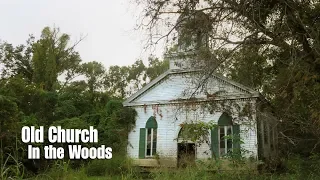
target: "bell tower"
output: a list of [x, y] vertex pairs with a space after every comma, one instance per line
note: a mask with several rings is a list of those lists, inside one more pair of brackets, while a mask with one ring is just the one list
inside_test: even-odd
[[186, 14], [187, 13], [181, 14], [176, 23], [176, 28], [178, 35], [178, 42], [175, 51], [170, 53], [166, 54], [170, 61], [170, 69], [199, 69], [201, 65], [197, 63], [197, 60], [195, 60], [200, 49], [209, 48], [209, 34], [212, 29], [212, 25], [210, 19], [208, 15], [201, 11], [194, 11], [194, 12]]

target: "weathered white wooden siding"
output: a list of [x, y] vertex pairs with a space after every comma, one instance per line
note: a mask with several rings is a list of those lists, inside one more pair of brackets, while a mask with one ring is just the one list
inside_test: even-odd
[[[198, 85], [196, 82], [200, 82], [196, 74], [192, 73], [184, 73], [180, 74], [172, 74], [167, 77], [150, 89], [135, 99], [133, 102], [143, 102], [162, 101], [166, 101], [182, 99], [190, 98], [190, 96], [195, 90]], [[235, 97], [242, 96], [248, 94], [240, 89], [228, 83], [216, 78], [212, 78], [207, 84], [207, 88], [206, 89], [209, 94], [212, 94], [218, 91], [224, 90], [226, 91], [225, 96]], [[207, 95], [203, 92], [196, 94], [195, 98], [207, 98]]]
[[[205, 122], [213, 121], [216, 124], [223, 112], [218, 112], [210, 114], [208, 110], [198, 105], [190, 109], [183, 109], [183, 106], [175, 104], [151, 105], [157, 102], [166, 101], [168, 102], [178, 100], [190, 98], [190, 94], [193, 93], [197, 84], [191, 81], [200, 82], [195, 73], [184, 73], [180, 74], [174, 73], [175, 74], [170, 74], [162, 80], [133, 100], [133, 104], [140, 104], [140, 106], [132, 106], [137, 111], [136, 126], [129, 134], [129, 144], [127, 148], [128, 156], [138, 160], [139, 154], [139, 146], [140, 128], [145, 128], [146, 122], [151, 116], [155, 117], [158, 123], [157, 144], [157, 152], [161, 158], [168, 158], [177, 159], [177, 140], [180, 129], [179, 125], [187, 121], [195, 121], [197, 120]], [[256, 118], [254, 114], [253, 120], [250, 121], [247, 119], [241, 122], [235, 122], [240, 124], [240, 135], [244, 143], [240, 147], [247, 150], [249, 154], [243, 154], [247, 157], [252, 157], [257, 158], [258, 151], [257, 142], [257, 131]], [[235, 99], [249, 95], [251, 94], [245, 90], [218, 78], [210, 78], [210, 80], [206, 85], [207, 93], [212, 94], [218, 91], [226, 91], [222, 95], [225, 97], [231, 97]], [[203, 159], [212, 158], [210, 136], [209, 137], [209, 144], [204, 143], [200, 145], [196, 144], [196, 159]], [[241, 109], [248, 102], [255, 103], [255, 99], [247, 99], [247, 101], [238, 99], [237, 102]], [[201, 99], [201, 98], [206, 99], [208, 94], [201, 92], [194, 97]]]
[[[197, 110], [189, 110], [181, 109], [181, 106], [167, 105], [149, 105], [147, 106], [138, 106], [134, 107], [137, 112], [136, 125], [135, 129], [129, 133], [129, 143], [127, 150], [130, 157], [134, 158], [138, 158], [139, 148], [139, 134], [140, 128], [145, 128], [146, 122], [150, 116], [155, 116], [158, 124], [157, 145], [157, 152], [161, 157], [172, 158], [177, 158], [177, 137], [180, 130], [180, 124], [186, 121], [191, 121], [200, 120], [206, 122], [212, 121], [217, 122], [222, 113], [211, 114], [205, 109], [198, 107], [194, 108]], [[249, 151], [251, 153], [244, 155], [248, 157], [252, 155], [255, 159], [257, 156], [257, 139], [256, 124], [253, 119], [253, 122], [248, 123], [249, 121], [241, 123], [240, 128], [240, 135], [244, 142], [241, 147]], [[211, 153], [210, 144], [205, 143], [200, 146], [196, 148], [196, 158], [201, 159], [211, 158]], [[241, 107], [244, 103], [239, 102], [239, 104]]]

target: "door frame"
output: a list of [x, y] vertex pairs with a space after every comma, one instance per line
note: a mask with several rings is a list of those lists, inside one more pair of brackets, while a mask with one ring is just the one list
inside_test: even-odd
[[196, 158], [197, 152], [196, 143], [192, 141], [185, 141], [181, 142], [183, 141], [178, 141], [177, 146], [177, 167], [180, 167], [181, 159], [180, 161], [179, 151], [180, 153], [179, 145], [180, 145], [184, 144], [187, 148], [189, 146], [187, 145], [192, 145], [194, 152], [194, 161], [195, 161], [197, 157]]

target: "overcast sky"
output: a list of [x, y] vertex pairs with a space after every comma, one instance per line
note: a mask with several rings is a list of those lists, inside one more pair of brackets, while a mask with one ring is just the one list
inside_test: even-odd
[[22, 44], [27, 40], [29, 34], [33, 34], [38, 38], [44, 26], [59, 27], [61, 31], [70, 35], [73, 43], [82, 36], [87, 35], [85, 39], [78, 45], [76, 49], [80, 54], [84, 61], [96, 61], [101, 62], [107, 67], [111, 65], [129, 65], [141, 57], [146, 62], [147, 57], [152, 53], [161, 56], [163, 47], [159, 47], [154, 51], [144, 51], [143, 48], [145, 38], [142, 33], [134, 30], [140, 10], [129, 0], [37, 0], [0, 0], [0, 21], [1, 25], [0, 32], [0, 40], [9, 42], [15, 45]]

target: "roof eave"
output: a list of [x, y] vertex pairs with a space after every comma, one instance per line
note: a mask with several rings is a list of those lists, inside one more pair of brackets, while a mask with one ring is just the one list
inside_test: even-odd
[[[134, 100], [150, 88], [152, 87], [167, 76], [171, 74], [183, 73], [192, 72], [197, 72], [202, 70], [196, 69], [190, 70], [172, 69], [168, 69], [168, 70], [153, 80], [145, 86], [132, 95], [123, 102], [123, 106], [131, 106], [136, 103], [132, 103], [133, 99]], [[215, 74], [213, 75], [216, 76], [216, 77], [242, 89], [246, 91], [251, 94], [252, 97], [258, 97], [264, 99], [262, 95], [259, 92], [245, 86], [241, 84], [226, 78], [226, 77]]]
[[145, 86], [132, 95], [123, 102], [123, 105], [128, 104], [139, 96], [144, 92], [150, 88], [163, 79], [168, 75], [171, 74], [183, 73], [190, 72], [195, 72], [200, 70], [189, 70], [173, 69], [168, 69], [168, 70], [150, 82]]
[[239, 96], [227, 97], [229, 98], [224, 97], [212, 99], [196, 99], [190, 100], [186, 99], [180, 100], [167, 100], [153, 101], [149, 101], [134, 103], [123, 103], [124, 106], [131, 107], [136, 106], [153, 105], [157, 105], [174, 104], [178, 104], [190, 102], [194, 102], [198, 103], [214, 101], [231, 100], [251, 99], [254, 98], [260, 98], [260, 96], [258, 95], [250, 95], [246, 96]]

